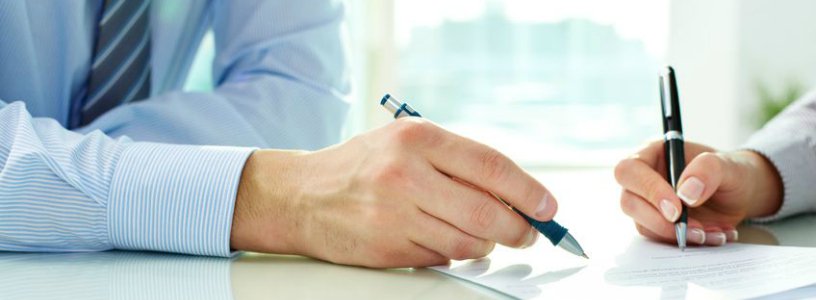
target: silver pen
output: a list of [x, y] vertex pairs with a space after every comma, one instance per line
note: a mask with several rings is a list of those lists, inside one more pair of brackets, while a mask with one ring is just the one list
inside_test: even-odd
[[[568, 232], [568, 230], [553, 220], [546, 222], [541, 222], [530, 217], [513, 207], [514, 211], [520, 215], [532, 226], [550, 240], [553, 245], [561, 248], [575, 255], [583, 257], [588, 259], [589, 258], [575, 238]], [[380, 104], [388, 111], [393, 114], [394, 119], [405, 117], [422, 117], [416, 110], [406, 103], [400, 101], [388, 94], [386, 94], [381, 100]], [[509, 206], [509, 204], [501, 198], [491, 192], [490, 194], [500, 201]]]

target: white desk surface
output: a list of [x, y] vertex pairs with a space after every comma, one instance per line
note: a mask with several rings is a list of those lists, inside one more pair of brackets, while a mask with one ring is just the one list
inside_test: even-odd
[[[73, 253], [51, 254], [25, 253], [0, 253], [0, 299], [302, 299], [480, 299], [507, 298], [503, 295], [424, 269], [376, 270], [335, 265], [302, 257], [254, 254], [248, 253], [233, 259], [201, 257], [156, 253], [111, 251], [96, 253]], [[620, 211], [618, 199], [620, 192], [610, 169], [549, 172], [538, 173], [537, 177], [552, 190], [559, 203], [558, 221], [569, 228], [590, 255], [602, 255], [605, 250], [624, 248], [636, 233], [631, 221]], [[816, 239], [812, 238], [816, 223], [816, 216], [803, 216], [763, 226], [749, 225], [741, 227], [740, 238], [742, 242], [816, 247]], [[570, 295], [549, 294], [545, 286], [541, 286], [543, 294], [557, 298], [564, 298]], [[608, 220], [604, 225], [595, 220]], [[538, 242], [548, 242], [542, 238]]]

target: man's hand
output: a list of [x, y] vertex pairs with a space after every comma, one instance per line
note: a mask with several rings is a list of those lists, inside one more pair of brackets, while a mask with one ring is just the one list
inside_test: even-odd
[[723, 153], [702, 145], [686, 142], [685, 147], [687, 165], [680, 178], [676, 195], [666, 178], [666, 170], [663, 141], [655, 141], [635, 155], [620, 162], [615, 169], [615, 177], [623, 189], [620, 202], [623, 211], [635, 220], [637, 230], [649, 238], [665, 242], [676, 243], [674, 223], [680, 216], [682, 200], [689, 208], [688, 231], [687, 239], [690, 244], [722, 245], [739, 237], [735, 225], [748, 218], [773, 215], [780, 208], [782, 197], [782, 184], [778, 173], [772, 164], [760, 154], [750, 151], [742, 151]]
[[556, 201], [543, 186], [501, 153], [484, 145], [448, 132], [424, 119], [404, 118], [335, 146], [314, 152], [257, 151], [248, 160], [239, 188], [233, 223], [231, 246], [236, 249], [266, 252], [300, 254], [338, 263], [374, 267], [408, 267], [444, 264], [450, 259], [463, 259], [483, 257], [493, 249], [496, 242], [513, 247], [525, 247], [533, 244], [538, 234], [524, 219], [485, 191], [493, 192], [521, 211], [538, 220], [551, 220], [557, 209]]

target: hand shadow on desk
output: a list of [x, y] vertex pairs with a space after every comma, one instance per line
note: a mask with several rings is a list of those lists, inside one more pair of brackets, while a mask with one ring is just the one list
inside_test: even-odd
[[[533, 277], [529, 277], [533, 272], [533, 267], [527, 264], [516, 264], [505, 267], [487, 275], [483, 275], [488, 271], [491, 261], [489, 258], [483, 258], [452, 269], [452, 273], [468, 273], [474, 277], [479, 279], [479, 282], [491, 283], [496, 282], [500, 283], [507, 282], [514, 282], [513, 289], [524, 290], [524, 294], [533, 295], [540, 295], [543, 291], [539, 286], [555, 282], [571, 276], [583, 269], [587, 265], [546, 272]], [[473, 269], [473, 264], [479, 265]], [[498, 290], [500, 293], [505, 291]]]

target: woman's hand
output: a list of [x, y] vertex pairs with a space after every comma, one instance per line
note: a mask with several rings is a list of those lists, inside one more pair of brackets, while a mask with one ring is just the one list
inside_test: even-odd
[[781, 206], [783, 186], [778, 173], [774, 167], [765, 157], [752, 151], [718, 152], [707, 146], [686, 142], [685, 149], [687, 165], [680, 178], [676, 194], [666, 179], [666, 170], [663, 141], [656, 141], [629, 158], [622, 160], [615, 169], [615, 177], [623, 189], [620, 202], [623, 211], [634, 219], [638, 231], [646, 237], [665, 242], [676, 243], [675, 230], [673, 224], [680, 216], [682, 200], [689, 208], [687, 241], [693, 244], [721, 245], [738, 239], [736, 225], [745, 219], [773, 215]]

